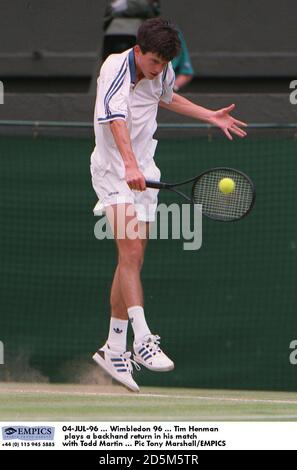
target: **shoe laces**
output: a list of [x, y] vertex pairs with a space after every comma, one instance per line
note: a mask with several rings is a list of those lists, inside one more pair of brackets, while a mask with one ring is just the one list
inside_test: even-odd
[[131, 358], [131, 352], [127, 351], [121, 354], [120, 353], [120, 357], [124, 359], [123, 360], [127, 366], [128, 371], [132, 374], [133, 372], [133, 364], [135, 368], [135, 369], [139, 371], [141, 368], [137, 362], [132, 359]]
[[156, 335], [151, 335], [149, 336], [148, 336], [143, 344], [144, 344], [153, 355], [157, 355], [155, 354], [158, 353], [162, 352], [159, 346], [160, 344], [160, 340], [161, 340], [160, 336]]

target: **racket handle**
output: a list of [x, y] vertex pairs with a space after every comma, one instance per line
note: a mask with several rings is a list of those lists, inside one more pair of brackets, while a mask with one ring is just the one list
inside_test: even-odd
[[171, 186], [169, 184], [158, 181], [146, 180], [146, 186], [150, 188], [161, 189], [167, 189]]

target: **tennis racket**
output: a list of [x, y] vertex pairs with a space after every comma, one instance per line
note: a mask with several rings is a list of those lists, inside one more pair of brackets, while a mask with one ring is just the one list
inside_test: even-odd
[[[219, 167], [208, 170], [193, 178], [177, 183], [168, 183], [146, 180], [146, 186], [151, 188], [162, 189], [166, 189], [178, 194], [192, 204], [202, 204], [202, 214], [211, 219], [226, 222], [239, 220], [246, 216], [251, 210], [254, 204], [256, 194], [254, 185], [252, 181], [247, 175], [240, 171], [231, 168], [223, 167]], [[219, 185], [220, 181], [225, 178], [229, 178], [233, 180], [235, 184], [234, 189], [227, 194], [221, 191]], [[175, 188], [192, 182], [192, 187], [190, 196], [189, 196]]]

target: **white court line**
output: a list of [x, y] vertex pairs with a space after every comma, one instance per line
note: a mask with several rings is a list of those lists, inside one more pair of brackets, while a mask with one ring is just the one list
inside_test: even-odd
[[295, 400], [286, 400], [268, 399], [264, 399], [242, 398], [220, 397], [219, 396], [215, 397], [215, 396], [210, 397], [208, 396], [199, 396], [195, 395], [195, 396], [172, 395], [144, 394], [140, 394], [140, 396], [149, 396], [158, 398], [162, 397], [167, 398], [175, 398], [180, 399], [184, 398], [189, 399], [210, 400], [219, 401], [245, 402], [252, 402], [267, 403], [290, 404], [296, 404], [297, 406], [297, 399]]
[[141, 398], [141, 397], [150, 398], [161, 398], [190, 399], [212, 401], [220, 401], [235, 402], [244, 403], [242, 402], [251, 403], [283, 404], [295, 404], [297, 407], [297, 400], [260, 399], [248, 398], [237, 398], [214, 396], [202, 396], [180, 395], [150, 394], [138, 393], [140, 394], [132, 393], [120, 393], [112, 392], [114, 393], [96, 392], [87, 392], [63, 391], [45, 390], [33, 389], [35, 390], [15, 389], [4, 389], [0, 387], [0, 392], [11, 393], [28, 393], [57, 395], [80, 396], [104, 396], [109, 397], [111, 396]]
[[[236, 422], [239, 421], [253, 420], [257, 422], [264, 421], [286, 420], [287, 422], [297, 419], [297, 415], [286, 414], [284, 415], [274, 415], [269, 416], [266, 414], [261, 414], [253, 415], [245, 414], [239, 413], [241, 414], [227, 415], [223, 414], [219, 415], [206, 415], [201, 413], [193, 418], [186, 417], [182, 414], [173, 416], [161, 416], [161, 419], [154, 416], [151, 418], [144, 418], [142, 415], [139, 419], [139, 415], [135, 414], [128, 417], [124, 415], [125, 416], [119, 416], [116, 418], [105, 417], [108, 422], [115, 423], [129, 419], [129, 421], [140, 421], [144, 423], [154, 421], [174, 422], [178, 421], [193, 422], [193, 424], [199, 420], [199, 422], [203, 422], [232, 421]], [[67, 417], [59, 419], [61, 421], [66, 420], [64, 421], [78, 420], [84, 422], [89, 420], [87, 419], [82, 419], [81, 416], [71, 417]], [[54, 420], [51, 416], [52, 422]]]

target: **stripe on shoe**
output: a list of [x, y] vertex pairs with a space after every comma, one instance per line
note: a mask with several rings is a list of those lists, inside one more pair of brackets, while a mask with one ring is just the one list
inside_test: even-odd
[[142, 358], [146, 361], [153, 356], [151, 355], [146, 356], [148, 357], [144, 357]]
[[144, 352], [141, 356], [144, 360], [148, 354], [149, 355], [151, 354], [149, 353], [151, 352], [148, 351]]

